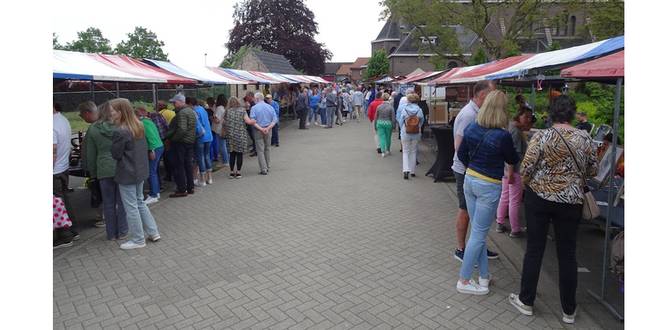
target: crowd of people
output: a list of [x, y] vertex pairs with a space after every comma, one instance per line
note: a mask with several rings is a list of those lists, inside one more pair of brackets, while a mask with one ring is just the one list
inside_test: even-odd
[[[496, 88], [492, 81], [481, 81], [474, 86], [472, 100], [463, 107], [454, 121], [453, 130], [456, 151], [452, 168], [455, 175], [459, 208], [456, 219], [458, 246], [453, 256], [462, 263], [456, 288], [459, 293], [478, 295], [488, 294], [492, 278], [488, 266], [488, 260], [497, 258], [498, 254], [487, 249], [486, 237], [494, 220], [497, 220], [496, 232], [509, 231], [504, 222], [507, 217], [511, 226], [510, 237], [517, 238], [526, 233], [527, 243], [522, 269], [520, 292], [508, 295], [509, 302], [524, 315], [532, 315], [549, 226], [553, 226], [559, 265], [559, 289], [564, 323], [575, 323], [577, 276], [576, 247], [577, 228], [582, 216], [586, 179], [597, 175], [596, 150], [587, 129], [570, 125], [576, 115], [576, 104], [569, 96], [563, 95], [555, 97], [549, 108], [550, 126], [533, 134], [529, 142], [526, 136], [532, 125], [533, 113], [527, 104], [518, 100], [518, 111], [509, 121], [506, 94]], [[518, 215], [522, 204], [527, 226], [522, 229]], [[466, 245], [468, 225], [470, 223], [470, 235]], [[478, 279], [472, 278], [476, 266]]]
[[[163, 101], [158, 102], [156, 110], [150, 113], [144, 106], [135, 106], [127, 99], [117, 97], [98, 106], [90, 101], [78, 105], [79, 116], [90, 125], [80, 145], [81, 166], [88, 179], [87, 184], [94, 200], [100, 201], [101, 207], [95, 226], [105, 227], [107, 240], [121, 240], [120, 249], [133, 249], [145, 247], [147, 241], [157, 242], [161, 239], [157, 224], [147, 205], [159, 202], [163, 180], [176, 182], [176, 190], [168, 197], [179, 198], [195, 194], [195, 188], [212, 184], [213, 161], [221, 161], [221, 167], [230, 166], [229, 179], [240, 179], [244, 153], [249, 151], [249, 136], [252, 141], [252, 147], [258, 159], [261, 175], [267, 175], [271, 167], [269, 146], [279, 146], [279, 103], [270, 95], [248, 92], [241, 102], [235, 97], [226, 98], [223, 94], [207, 99], [203, 106], [196, 98], [178, 93], [169, 100], [173, 106], [173, 110]], [[69, 170], [71, 150], [71, 127], [58, 104], [53, 105], [53, 248], [70, 247], [80, 236], [77, 231], [78, 220], [74, 214], [69, 195]], [[144, 197], [144, 181], [149, 183], [148, 195]], [[161, 159], [164, 163], [165, 175], [160, 175]]]
[[[577, 128], [570, 125], [576, 115], [576, 102], [566, 95], [556, 96], [548, 109], [552, 125], [528, 137], [534, 118], [533, 112], [523, 99], [517, 99], [518, 109], [513, 117], [509, 118], [506, 94], [491, 81], [480, 81], [473, 86], [472, 100], [461, 109], [453, 123], [455, 153], [452, 168], [455, 176], [458, 205], [456, 220], [457, 246], [453, 257], [462, 262], [456, 287], [461, 294], [486, 295], [493, 280], [487, 261], [499, 255], [486, 247], [486, 238], [494, 220], [499, 233], [509, 232], [511, 238], [527, 237], [520, 292], [509, 296], [509, 302], [523, 314], [532, 315], [549, 224], [553, 225], [559, 263], [559, 285], [564, 323], [573, 323], [575, 319], [577, 277], [576, 238], [584, 197], [585, 180], [596, 175], [597, 156], [582, 113]], [[195, 187], [212, 184], [213, 161], [221, 161], [230, 168], [229, 179], [240, 179], [244, 152], [257, 155], [260, 175], [268, 175], [271, 168], [270, 147], [279, 145], [279, 103], [269, 94], [248, 92], [242, 100], [222, 95], [207, 99], [205, 107], [194, 98], [178, 94], [169, 99], [175, 110], [170, 110], [165, 102], [159, 102], [157, 111], [149, 112], [141, 107], [134, 108], [127, 99], [114, 99], [97, 106], [88, 101], [79, 106], [80, 116], [91, 125], [82, 144], [83, 166], [92, 182], [97, 182], [102, 200], [107, 240], [128, 239], [119, 246], [123, 249], [143, 248], [147, 240], [155, 242], [161, 238], [158, 227], [147, 206], [160, 198], [159, 160], [165, 159], [165, 180], [175, 178], [176, 190], [170, 197], [185, 197], [195, 193]], [[400, 93], [368, 86], [345, 85], [295, 87], [293, 108], [297, 117], [299, 129], [308, 129], [313, 125], [329, 129], [352, 120], [359, 122], [366, 116], [374, 135], [377, 151], [384, 158], [391, 154], [393, 131], [400, 137], [403, 180], [416, 176], [418, 145], [421, 138], [425, 117], [420, 105], [420, 98], [412, 88]], [[68, 246], [79, 236], [74, 230], [75, 220], [68, 198], [68, 168], [71, 130], [68, 122], [55, 104], [53, 124], [54, 248]], [[143, 183], [149, 181], [149, 196], [143, 198]], [[521, 226], [519, 216], [522, 206], [527, 226]], [[472, 279], [476, 268], [478, 279]], [[466, 243], [468, 227], [471, 233]]]

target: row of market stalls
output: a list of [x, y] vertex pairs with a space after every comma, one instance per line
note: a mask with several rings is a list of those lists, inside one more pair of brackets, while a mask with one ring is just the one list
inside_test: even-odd
[[[494, 80], [503, 85], [531, 87], [535, 90], [546, 84], [559, 83], [575, 80], [576, 77], [558, 75], [557, 71], [584, 62], [621, 51], [624, 47], [624, 37], [621, 36], [601, 41], [560, 50], [536, 54], [524, 54], [493, 61], [488, 63], [470, 66], [453, 68], [448, 70], [427, 72], [417, 69], [403, 78], [397, 79], [386, 77], [375, 82], [379, 84], [392, 84], [396, 90], [403, 92], [406, 88], [415, 87], [420, 91], [423, 99], [437, 99], [457, 102], [456, 107], [470, 99], [470, 91], [467, 87], [481, 80]], [[450, 116], [439, 116], [440, 123], [449, 121]]]
[[[238, 85], [244, 85], [311, 84], [326, 84], [331, 83], [318, 76], [285, 74], [230, 69], [217, 67], [187, 65], [181, 66], [170, 62], [146, 59], [137, 59], [123, 55], [114, 55], [83, 53], [58, 50], [53, 50], [53, 78], [57, 80], [80, 81], [115, 83], [119, 90], [119, 83], [152, 84], [154, 102], [157, 102], [156, 91], [160, 86], [169, 85], [207, 86], [226, 85], [236, 86], [236, 94], [238, 94]], [[96, 84], [91, 83], [91, 89]]]
[[[621, 92], [624, 80], [624, 37], [620, 36], [602, 41], [555, 51], [537, 54], [524, 54], [477, 65], [455, 68], [443, 71], [427, 72], [419, 70], [410, 74], [404, 79], [391, 79], [388, 83], [401, 92], [410, 87], [414, 87], [421, 92], [422, 98], [429, 102], [430, 114], [429, 122], [441, 126], [433, 131], [438, 143], [438, 158], [429, 173], [443, 173], [443, 166], [452, 164], [450, 155], [442, 155], [442, 148], [450, 149], [453, 155], [453, 142], [443, 141], [451, 139], [451, 128], [445, 125], [471, 97], [471, 86], [479, 80], [495, 80], [499, 85], [525, 87], [531, 88], [532, 94], [546, 86], [566, 85], [568, 83], [590, 81], [616, 85], [611, 131], [612, 141], [599, 165], [599, 175], [590, 185], [601, 209], [601, 218], [605, 234], [603, 240], [600, 286], [599, 290], [589, 290], [590, 294], [607, 308], [618, 320], [623, 320], [622, 310], [623, 296], [621, 292], [612, 292], [613, 283], [617, 280], [610, 275], [609, 245], [612, 238], [611, 232], [613, 224], [617, 231], [622, 232], [624, 227], [623, 192], [623, 177], [615, 174], [618, 164], [622, 161], [623, 147], [618, 145]], [[619, 277], [621, 286], [624, 280]]]

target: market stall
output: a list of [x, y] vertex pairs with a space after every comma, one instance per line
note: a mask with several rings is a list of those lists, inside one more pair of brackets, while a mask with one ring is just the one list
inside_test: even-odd
[[[619, 123], [621, 92], [625, 75], [624, 64], [625, 53], [622, 51], [616, 53], [581, 64], [567, 68], [561, 71], [561, 77], [580, 79], [587, 81], [594, 81], [605, 83], [616, 84], [616, 91], [614, 103], [613, 115], [612, 150], [616, 150], [619, 131]], [[605, 234], [603, 242], [603, 257], [600, 292], [596, 293], [589, 291], [589, 293], [611, 311], [619, 320], [623, 321], [623, 315], [612, 306], [607, 300], [607, 291], [608, 261], [610, 238], [610, 229], [614, 218], [618, 216], [623, 218], [623, 204], [618, 202], [623, 198], [623, 182], [615, 180], [615, 173], [617, 166], [618, 159], [617, 152], [613, 151], [609, 153], [609, 159], [604, 159], [605, 162], [609, 161], [609, 188], [607, 191], [607, 197], [605, 219]], [[619, 188], [615, 188], [618, 182]]]

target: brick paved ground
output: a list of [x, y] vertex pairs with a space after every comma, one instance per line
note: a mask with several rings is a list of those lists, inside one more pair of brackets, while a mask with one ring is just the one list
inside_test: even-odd
[[[435, 183], [422, 175], [431, 164], [431, 150], [425, 145], [422, 149], [423, 162], [416, 179], [405, 181], [401, 179], [398, 145], [391, 158], [377, 158], [367, 124], [349, 124], [329, 130], [315, 128], [301, 132], [291, 125], [283, 130], [281, 146], [273, 151], [271, 175], [258, 176], [256, 158], [247, 158], [241, 180], [228, 180], [225, 170], [216, 175], [215, 183], [186, 198], [165, 200], [151, 207], [164, 239], [139, 250], [121, 251], [116, 242], [105, 241], [100, 231], [71, 248], [54, 251], [54, 287], [53, 324], [55, 328], [128, 328], [132, 329], [227, 328], [283, 329], [370, 328], [486, 328], [493, 329], [563, 328], [556, 310], [549, 308], [542, 296], [536, 303], [537, 317], [523, 317], [508, 304], [506, 296], [518, 287], [519, 275], [506, 258], [489, 263], [496, 281], [489, 296], [479, 297], [458, 294], [455, 289], [459, 265], [451, 256], [455, 241], [454, 227], [455, 197], [449, 185]], [[598, 327], [587, 315], [578, 315], [578, 326], [582, 328]]]

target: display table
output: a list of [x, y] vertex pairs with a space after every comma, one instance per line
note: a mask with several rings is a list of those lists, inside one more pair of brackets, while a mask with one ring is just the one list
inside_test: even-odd
[[444, 125], [434, 125], [430, 127], [436, 141], [437, 151], [436, 159], [433, 165], [425, 175], [434, 177], [434, 182], [440, 181], [446, 178], [454, 178], [453, 170], [451, 168], [453, 163], [454, 147], [453, 132], [452, 127]]

